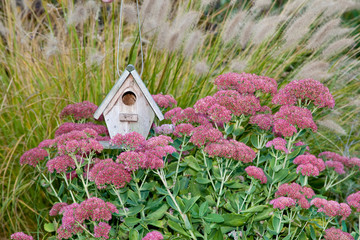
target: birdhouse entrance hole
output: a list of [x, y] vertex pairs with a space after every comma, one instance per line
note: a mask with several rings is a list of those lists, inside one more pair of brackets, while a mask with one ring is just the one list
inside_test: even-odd
[[128, 91], [124, 93], [122, 97], [122, 100], [124, 104], [129, 106], [133, 105], [136, 101], [136, 96], [133, 92], [129, 91]]

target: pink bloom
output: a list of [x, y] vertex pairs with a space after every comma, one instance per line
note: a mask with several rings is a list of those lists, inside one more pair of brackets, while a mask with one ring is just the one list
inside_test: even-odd
[[256, 179], [260, 180], [262, 184], [266, 183], [267, 182], [267, 178], [264, 173], [262, 169], [254, 166], [247, 166], [249, 167], [245, 168], [246, 173], [250, 176], [254, 177]]
[[116, 134], [110, 141], [111, 144], [114, 145], [120, 146], [126, 149], [133, 150], [138, 148], [145, 144], [145, 138], [140, 134], [136, 132], [132, 132], [124, 135], [120, 134]]
[[88, 154], [92, 152], [96, 153], [94, 152], [101, 153], [103, 149], [103, 147], [97, 140], [90, 138], [82, 140], [72, 140], [66, 141], [62, 144], [58, 146], [58, 152], [61, 154], [68, 154], [72, 155], [77, 154], [79, 155]]
[[324, 240], [354, 240], [354, 236], [353, 238], [349, 233], [344, 232], [339, 229], [337, 229], [333, 227], [330, 228], [325, 230]]
[[301, 164], [297, 167], [296, 172], [297, 173], [302, 172], [300, 173], [304, 176], [318, 176], [319, 174], [319, 169], [313, 165], [311, 164]]
[[294, 199], [287, 197], [281, 197], [274, 199], [269, 202], [269, 203], [273, 205], [274, 208], [282, 209], [281, 210], [286, 208], [287, 207], [291, 207], [295, 206], [296, 202]]
[[230, 121], [232, 117], [231, 115], [231, 111], [228, 110], [224, 107], [219, 105], [219, 104], [215, 104], [211, 106], [208, 112], [208, 114], [211, 120], [212, 120], [220, 125], [221, 125]]
[[331, 161], [327, 161], [326, 160], [325, 165], [330, 168], [334, 168], [335, 172], [337, 172], [339, 174], [343, 174], [345, 173], [344, 166], [341, 162], [334, 161], [330, 160]]
[[165, 113], [164, 118], [168, 120], [172, 120], [172, 118], [173, 118], [179, 114], [181, 113], [182, 109], [180, 107], [176, 107], [176, 108], [170, 110]]
[[169, 144], [173, 142], [172, 138], [168, 136], [160, 135], [159, 136], [153, 137], [147, 140], [146, 143], [146, 147], [149, 148], [153, 148], [159, 146], [167, 146]]
[[296, 127], [290, 124], [287, 120], [281, 119], [276, 119], [274, 122], [273, 132], [280, 135], [284, 137], [289, 137], [293, 136], [294, 133], [297, 133], [297, 131]]
[[325, 169], [325, 164], [322, 159], [318, 158], [317, 159], [314, 155], [308, 154], [304, 155], [300, 155], [295, 158], [293, 162], [295, 164], [299, 165], [297, 169], [297, 173], [301, 171], [302, 175], [311, 176], [318, 176], [320, 172], [324, 171]]
[[349, 217], [352, 211], [351, 210], [350, 206], [348, 204], [344, 203], [340, 203], [340, 215], [342, 216], [342, 220], [344, 220], [348, 217]]
[[360, 164], [357, 164], [357, 162], [353, 160], [352, 162], [351, 159], [347, 157], [339, 155], [339, 154], [333, 152], [325, 151], [327, 152], [323, 152], [318, 155], [320, 157], [324, 157], [326, 159], [331, 160], [342, 163], [344, 166], [348, 167], [359, 166], [360, 168]]
[[154, 130], [156, 134], [162, 134], [169, 135], [169, 134], [173, 133], [174, 129], [175, 126], [172, 124], [163, 124], [163, 125], [155, 127]]
[[160, 232], [156, 231], [151, 231], [153, 232], [150, 232], [147, 234], [146, 235], [143, 239], [142, 237], [142, 240], [162, 240], [164, 239], [162, 234]]
[[189, 123], [193, 124], [197, 123], [203, 125], [201, 124], [205, 124], [209, 123], [207, 117], [202, 114], [196, 113], [194, 109], [189, 107], [189, 108], [184, 109], [178, 108], [180, 109], [175, 108], [174, 112], [167, 112], [170, 114], [165, 114], [165, 118], [170, 119], [171, 119], [172, 123], [172, 124], [176, 125], [180, 123]]
[[100, 221], [109, 221], [112, 217], [112, 213], [119, 213], [119, 212], [113, 204], [109, 202], [106, 202], [101, 199], [94, 197], [92, 197], [80, 203], [80, 204], [74, 211], [74, 217], [79, 223], [83, 223], [85, 220]]
[[67, 122], [63, 124], [55, 131], [55, 137], [57, 137], [66, 133], [68, 133], [75, 130], [80, 131], [82, 131], [86, 129], [86, 128], [95, 130], [98, 136], [99, 135], [104, 135], [108, 136], [109, 134], [107, 129], [106, 126], [100, 125], [93, 123], [75, 123]]
[[119, 163], [123, 164], [124, 168], [128, 171], [130, 171], [130, 172], [138, 170], [140, 168], [145, 168], [147, 160], [145, 154], [140, 152], [129, 151], [127, 152], [123, 152], [117, 157], [116, 162]]
[[285, 139], [281, 138], [278, 137], [278, 138], [273, 139], [273, 140], [266, 143], [266, 147], [268, 148], [272, 146], [275, 147], [273, 148], [277, 150], [284, 151], [286, 153], [288, 153], [288, 148], [287, 150], [286, 145], [287, 143]]
[[256, 156], [256, 154], [253, 149], [252, 149], [245, 144], [241, 142], [239, 142], [235, 140], [229, 140], [231, 144], [233, 144], [235, 147], [235, 152], [234, 152], [232, 157], [234, 160], [241, 161], [244, 163], [248, 163], [253, 161]]
[[197, 113], [206, 114], [208, 114], [209, 110], [213, 105], [217, 104], [217, 102], [215, 98], [211, 96], [207, 96], [207, 97], [200, 99], [194, 104], [194, 108]]
[[[67, 155], [61, 155], [49, 160], [46, 164], [46, 165], [49, 171], [49, 172], [53, 173], [55, 169], [57, 173], [66, 173], [68, 169], [74, 169], [77, 167], [73, 158]], [[80, 157], [76, 156], [74, 157], [78, 158]]]
[[272, 101], [274, 104], [289, 105], [295, 105], [298, 101], [298, 100], [302, 101], [309, 100], [313, 102], [315, 106], [322, 107], [326, 107], [333, 108], [335, 104], [333, 97], [329, 91], [330, 90], [318, 81], [311, 79], [304, 79], [302, 80], [295, 80], [291, 82], [278, 92], [274, 97]]
[[97, 109], [98, 107], [94, 104], [88, 101], [86, 101], [79, 103], [71, 104], [67, 106], [61, 111], [60, 116], [62, 119], [68, 116], [72, 116], [75, 120], [88, 119], [93, 119], [93, 115]]
[[297, 201], [297, 202], [302, 208], [306, 209], [310, 208], [310, 203], [309, 205], [308, 199], [311, 199], [315, 194], [313, 190], [311, 188], [307, 187], [303, 187], [296, 183], [294, 183], [288, 184], [286, 183], [279, 186], [278, 190], [275, 194], [276, 197], [282, 196], [287, 197], [289, 197]]
[[348, 204], [353, 207], [356, 208], [357, 212], [360, 212], [360, 191], [349, 195], [346, 200], [347, 200]]
[[93, 166], [89, 172], [89, 178], [91, 181], [95, 181], [96, 184], [98, 189], [106, 188], [107, 185], [113, 184], [115, 188], [121, 188], [131, 181], [131, 174], [127, 171], [125, 169], [124, 165], [116, 163], [111, 159], [105, 159], [98, 163]]
[[68, 205], [67, 203], [61, 202], [59, 203], [54, 204], [54, 205], [51, 209], [49, 213], [50, 216], [54, 216], [58, 215], [62, 208]]
[[94, 230], [94, 236], [97, 238], [109, 239], [109, 233], [111, 229], [111, 226], [108, 224], [104, 222], [101, 222], [97, 225], [95, 225]]
[[257, 114], [255, 115], [250, 117], [249, 123], [257, 125], [260, 129], [267, 130], [268, 130], [273, 126], [274, 122], [272, 114]]
[[153, 98], [157, 104], [160, 108], [169, 108], [174, 106], [178, 103], [177, 102], [172, 96], [168, 95], [156, 94], [158, 95], [152, 95]]
[[16, 240], [33, 240], [33, 237], [25, 234], [26, 233], [21, 232], [17, 232], [13, 234], [10, 237], [11, 239]]
[[192, 131], [194, 128], [194, 126], [188, 123], [182, 123], [178, 125], [175, 128], [174, 133], [173, 131], [174, 136], [181, 137], [185, 135], [190, 136]]
[[326, 215], [330, 217], [331, 217], [341, 216], [343, 220], [347, 218], [351, 213], [351, 209], [350, 208], [347, 204], [343, 203], [339, 204], [338, 202], [330, 200], [331, 201], [329, 201], [325, 199], [315, 198], [311, 201], [311, 205], [316, 205], [314, 206], [318, 208], [318, 212], [322, 212]]
[[74, 203], [72, 204], [64, 207], [60, 209], [59, 213], [63, 215], [62, 220], [62, 224], [57, 230], [57, 238], [60, 239], [66, 239], [71, 238], [73, 234], [81, 233], [83, 232], [83, 228], [78, 224], [77, 219], [75, 219], [74, 214], [75, 210], [79, 207], [79, 203]]
[[37, 147], [29, 150], [23, 154], [20, 158], [20, 164], [22, 165], [26, 164], [36, 167], [36, 166], [39, 162], [40, 161], [44, 160], [48, 155], [47, 151], [46, 151], [41, 148]]
[[199, 147], [205, 145], [205, 143], [210, 142], [214, 142], [221, 138], [222, 137], [222, 133], [218, 130], [214, 128], [209, 125], [205, 126], [204, 125], [197, 127], [192, 130], [192, 137], [190, 138], [190, 142]]
[[[304, 142], [300, 141], [296, 143], [295, 142], [294, 146], [302, 146], [306, 145]], [[310, 151], [308, 150], [310, 150], [309, 146], [306, 146], [306, 150]]]
[[43, 148], [45, 149], [52, 148], [56, 145], [55, 140], [51, 139], [46, 139], [39, 143], [38, 148]]

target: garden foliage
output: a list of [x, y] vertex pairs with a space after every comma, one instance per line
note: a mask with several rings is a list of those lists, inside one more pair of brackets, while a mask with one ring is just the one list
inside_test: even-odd
[[[360, 201], [359, 192], [333, 194], [335, 188], [357, 177], [360, 165], [360, 159], [355, 157], [349, 158], [333, 152], [325, 152], [315, 155], [305, 141], [308, 133], [318, 131], [312, 114], [325, 108], [333, 108], [335, 103], [328, 89], [319, 82], [312, 79], [295, 80], [279, 90], [276, 81], [272, 78], [250, 74], [227, 73], [217, 77], [214, 82], [218, 90], [215, 94], [198, 100], [193, 107], [184, 108], [175, 107], [177, 101], [168, 95], [154, 95], [156, 102], [165, 112], [165, 122], [154, 125], [148, 139], [135, 132], [117, 135], [111, 140], [104, 126], [92, 119], [92, 113], [97, 109], [93, 103], [85, 102], [69, 105], [60, 114], [61, 118], [71, 119], [72, 123], [63, 123], [56, 132], [55, 138], [42, 141], [39, 146], [24, 153], [20, 160], [20, 164], [28, 164], [41, 174], [39, 180], [53, 206], [50, 211], [51, 222], [44, 225], [45, 230], [59, 239], [170, 239], [280, 239], [359, 239], [359, 224], [348, 220], [359, 217]], [[113, 149], [103, 149], [99, 141], [109, 140]], [[22, 233], [15, 233], [12, 239], [32, 239]]]

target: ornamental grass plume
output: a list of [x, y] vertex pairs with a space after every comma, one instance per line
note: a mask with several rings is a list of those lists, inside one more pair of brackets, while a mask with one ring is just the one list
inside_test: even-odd
[[143, 240], [163, 240], [164, 238], [163, 236], [160, 232], [156, 231], [152, 231], [148, 233], [147, 233], [144, 238], [141, 239]]
[[273, 204], [273, 208], [276, 208], [282, 210], [286, 208], [294, 207], [296, 205], [296, 201], [294, 199], [287, 197], [281, 197], [274, 199], [269, 202], [272, 206]]
[[13, 240], [33, 240], [33, 237], [22, 232], [17, 232], [13, 234], [9, 237]]
[[71, 104], [67, 106], [62, 110], [60, 114], [60, 118], [71, 117], [72, 117], [76, 120], [89, 119], [93, 119], [93, 115], [97, 109], [98, 107], [94, 104], [88, 101], [84, 101], [80, 103]]
[[274, 149], [285, 152], [286, 153], [288, 153], [288, 149], [286, 148], [287, 142], [285, 139], [281, 138], [277, 137], [279, 138], [276, 138], [272, 140], [267, 142], [265, 146], [268, 148], [272, 147], [273, 145]]
[[249, 176], [254, 178], [260, 180], [261, 184], [263, 184], [267, 183], [267, 178], [262, 169], [258, 167], [253, 166], [249, 166], [245, 168], [245, 170], [248, 175]]
[[152, 95], [153, 98], [159, 107], [166, 109], [167, 108], [171, 108], [177, 105], [177, 101], [170, 95], [156, 94], [158, 95]]
[[37, 147], [38, 148], [34, 148], [27, 151], [20, 157], [20, 164], [22, 165], [27, 164], [31, 166], [36, 167], [39, 162], [44, 160], [48, 155], [48, 152], [45, 150], [41, 148]]
[[[105, 159], [97, 163], [90, 169], [88, 177], [89, 177], [89, 180], [94, 181], [98, 189], [104, 189], [109, 185], [113, 185], [116, 189], [122, 188], [131, 181], [132, 177], [130, 172], [125, 169], [125, 165], [113, 162], [113, 159]], [[130, 165], [130, 162], [128, 167], [136, 167]]]
[[351, 234], [341, 231], [343, 230], [337, 229], [335, 227], [331, 227], [331, 228], [325, 230], [324, 240], [354, 240], [354, 238]]

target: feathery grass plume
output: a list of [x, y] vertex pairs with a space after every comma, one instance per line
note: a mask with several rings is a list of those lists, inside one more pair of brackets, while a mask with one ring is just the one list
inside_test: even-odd
[[90, 17], [89, 12], [86, 6], [87, 5], [84, 5], [79, 3], [75, 5], [73, 9], [71, 9], [68, 16], [67, 23], [69, 25], [77, 26], [84, 23]]
[[142, 12], [140, 14], [144, 22], [143, 25], [144, 33], [149, 34], [150, 36], [154, 34], [158, 31], [160, 26], [165, 23], [166, 20], [169, 16], [171, 8], [170, 0], [144, 0], [144, 1], [141, 6], [140, 12]]
[[329, 78], [332, 75], [328, 73], [330, 65], [328, 62], [320, 60], [314, 60], [305, 64], [296, 75], [296, 79], [306, 79], [310, 78], [315, 79], [320, 81], [321, 80]]
[[252, 38], [252, 42], [256, 45], [258, 45], [264, 41], [269, 37], [274, 35], [280, 22], [284, 21], [283, 20], [283, 17], [276, 15], [275, 16], [263, 17], [265, 18], [259, 20], [253, 28]]
[[183, 50], [184, 55], [188, 57], [192, 56], [198, 49], [198, 48], [202, 43], [204, 39], [204, 36], [201, 30], [195, 30], [191, 32], [190, 33], [185, 41], [184, 47]]
[[281, 15], [289, 16], [292, 15], [302, 8], [309, 0], [294, 0], [292, 1], [288, 1], [285, 5], [281, 13]]
[[245, 71], [245, 70], [247, 66], [247, 61], [245, 60], [241, 60], [233, 59], [230, 63], [230, 67], [231, 71], [240, 73]]
[[340, 135], [347, 135], [346, 131], [337, 123], [334, 120], [330, 119], [323, 119], [325, 120], [321, 120], [317, 121], [318, 125], [325, 127], [334, 132]]
[[335, 15], [339, 16], [345, 12], [348, 11], [355, 9], [358, 9], [360, 6], [359, 2], [356, 2], [352, 0], [342, 0], [341, 3], [339, 1], [335, 0], [321, 0], [316, 3], [320, 5], [326, 6], [326, 11], [324, 12], [324, 16], [327, 17]]
[[123, 7], [123, 13], [124, 19], [127, 23], [132, 24], [137, 24], [137, 14], [136, 5], [132, 3], [130, 4], [124, 4]]
[[249, 19], [244, 22], [246, 22], [244, 26], [239, 35], [240, 35], [239, 42], [241, 47], [244, 49], [250, 40], [251, 38], [252, 28], [253, 30], [255, 23], [251, 20], [253, 19]]
[[271, 0], [253, 0], [254, 4], [253, 5], [253, 9], [260, 10], [260, 11], [268, 8], [272, 5], [273, 1]]
[[240, 10], [236, 15], [231, 18], [228, 18], [225, 22], [223, 31], [221, 35], [222, 39], [225, 43], [227, 43], [231, 41], [238, 36], [240, 30], [243, 23], [243, 21], [246, 16], [246, 12]]
[[197, 62], [194, 66], [194, 72], [195, 74], [200, 76], [208, 73], [210, 68], [205, 60]]
[[99, 1], [89, 0], [85, 2], [85, 9], [87, 12], [88, 16], [94, 19], [94, 20], [98, 20], [100, 11], [100, 5]]
[[89, 52], [88, 57], [85, 62], [87, 67], [95, 66], [99, 66], [104, 61], [105, 55], [101, 53], [101, 52], [96, 49], [91, 49], [90, 54]]
[[324, 44], [324, 42], [331, 40], [334, 36], [333, 37], [334, 32], [331, 30], [338, 28], [339, 25], [341, 20], [340, 18], [336, 18], [338, 19], [334, 19], [328, 22], [318, 29], [311, 37], [306, 45], [306, 48], [311, 49], [317, 49]]
[[0, 21], [0, 36], [5, 37], [6, 37], [6, 36], [8, 32], [8, 30], [4, 25], [2, 21]]
[[46, 44], [43, 50], [43, 52], [46, 58], [48, 59], [52, 56], [58, 53], [59, 51], [59, 42], [57, 38], [52, 34], [48, 34], [46, 40]]
[[322, 55], [323, 57], [327, 59], [348, 48], [352, 46], [355, 42], [353, 38], [345, 38], [338, 40], [330, 44], [327, 48], [323, 50]]
[[201, 5], [200, 5], [202, 9], [206, 8], [208, 6], [214, 5], [215, 4], [217, 0], [201, 0]]

